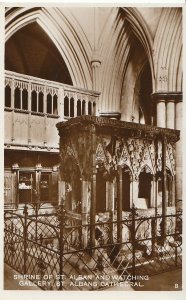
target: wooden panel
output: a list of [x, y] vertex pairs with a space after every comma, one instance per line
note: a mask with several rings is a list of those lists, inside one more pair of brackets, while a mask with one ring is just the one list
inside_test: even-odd
[[46, 133], [47, 145], [49, 146], [58, 147], [59, 139], [58, 132], [56, 127], [56, 123], [60, 121], [59, 120], [54, 118], [47, 118], [46, 123]]
[[31, 118], [31, 144], [38, 145], [43, 145], [44, 143], [44, 117], [35, 115], [32, 115]]
[[4, 113], [4, 135], [5, 143], [8, 142], [12, 141], [11, 140], [12, 130], [12, 112], [6, 111]]
[[28, 142], [28, 114], [20, 113], [15, 113], [14, 120], [14, 131], [15, 143], [22, 144], [27, 144]]
[[11, 171], [5, 171], [4, 178], [4, 202], [5, 206], [10, 205], [13, 203], [13, 190], [14, 188], [13, 175]]

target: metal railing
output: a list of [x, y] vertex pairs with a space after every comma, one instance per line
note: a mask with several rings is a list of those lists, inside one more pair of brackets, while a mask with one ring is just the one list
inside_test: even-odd
[[[182, 267], [182, 214], [180, 210], [175, 214], [165, 215], [166, 226], [166, 232], [162, 237], [162, 216], [156, 212], [154, 216], [139, 216], [135, 208], [133, 208], [129, 216], [121, 221], [109, 221], [82, 225], [80, 220], [70, 219], [62, 204], [53, 213], [40, 214], [40, 213], [30, 215], [26, 205], [23, 212], [24, 213], [20, 214], [13, 212], [5, 212], [5, 227], [4, 258], [6, 263], [19, 272], [28, 276], [37, 285], [41, 288], [46, 290], [50, 289], [59, 290], [96, 290], [106, 288], [110, 286], [120, 286], [124, 284], [128, 281], [133, 284], [142, 278], [146, 278], [152, 275]], [[94, 226], [95, 233], [95, 246], [89, 245], [90, 233]], [[117, 232], [119, 225], [122, 229], [122, 236], [118, 237]]]

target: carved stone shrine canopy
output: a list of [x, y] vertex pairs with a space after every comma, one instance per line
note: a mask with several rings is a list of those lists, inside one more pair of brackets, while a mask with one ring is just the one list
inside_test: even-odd
[[[102, 117], [90, 116], [89, 115], [73, 118], [65, 122], [61, 122], [57, 124], [60, 138], [60, 173], [61, 179], [60, 194], [61, 198], [64, 198], [68, 209], [73, 212], [89, 214], [94, 218], [96, 213], [116, 210], [127, 211], [134, 205], [139, 208], [161, 207], [163, 212], [166, 207], [175, 205], [175, 144], [179, 139], [179, 131], [170, 129], [160, 128], [153, 126], [121, 121]], [[128, 184], [128, 191], [126, 187]]]

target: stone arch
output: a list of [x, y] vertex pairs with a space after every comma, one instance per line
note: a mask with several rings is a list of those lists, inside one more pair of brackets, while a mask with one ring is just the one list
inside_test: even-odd
[[[143, 50], [146, 60], [149, 60], [152, 76], [152, 82], [154, 77], [152, 54], [152, 39], [144, 20], [140, 14], [133, 8], [112, 8], [100, 36], [99, 42], [100, 56], [103, 60], [102, 69], [102, 79], [100, 85], [103, 92], [101, 96], [103, 101], [101, 101], [100, 112], [106, 111], [109, 112], [118, 111], [122, 110], [121, 104], [122, 96], [122, 92], [124, 81], [128, 66], [130, 57], [134, 46], [137, 40]], [[135, 21], [135, 29], [133, 24]], [[109, 39], [111, 35], [113, 39]], [[107, 101], [103, 100], [107, 98]]]
[[[91, 89], [92, 85], [91, 70], [90, 60], [89, 58], [91, 54], [90, 46], [86, 40], [79, 25], [73, 17], [73, 16], [68, 13], [68, 9], [64, 7], [63, 12], [58, 8], [43, 7], [25, 8], [21, 8], [8, 9], [6, 12], [6, 19], [5, 23], [6, 27], [5, 32], [5, 42], [17, 31], [23, 27], [33, 22], [37, 22], [46, 33], [52, 41], [56, 47], [63, 58], [66, 64], [70, 74], [74, 86], [82, 87]], [[81, 32], [81, 40], [77, 32], [77, 27], [79, 32]], [[68, 17], [67, 19], [66, 14]]]
[[137, 75], [134, 90], [133, 102], [132, 107], [132, 118], [134, 122], [139, 122], [137, 123], [152, 125], [154, 116], [152, 101], [151, 97], [152, 91], [152, 82], [151, 77], [152, 79], [150, 67], [148, 60], [145, 60], [140, 69]]
[[154, 173], [150, 166], [146, 163], [142, 163], [140, 167], [139, 174], [144, 171], [144, 172], [148, 173], [152, 173], [150, 174], [154, 175]]
[[154, 85], [154, 73], [153, 54], [153, 40], [146, 23], [142, 16], [138, 10], [137, 8], [133, 7], [134, 8], [126, 7], [121, 9], [125, 12], [125, 14], [126, 18], [130, 24], [133, 31], [136, 36], [143, 46], [143, 47], [148, 58], [151, 69], [153, 85]]
[[182, 28], [181, 24], [182, 20], [182, 12], [180, 7], [174, 8], [168, 7], [162, 9], [162, 13], [155, 37], [154, 44], [154, 61], [156, 78], [155, 91], [181, 91], [182, 87]]

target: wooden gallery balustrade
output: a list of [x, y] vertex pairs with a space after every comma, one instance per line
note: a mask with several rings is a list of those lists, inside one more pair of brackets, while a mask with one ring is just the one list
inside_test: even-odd
[[9, 71], [5, 71], [5, 149], [15, 149], [43, 151], [51, 150], [52, 152], [58, 151], [59, 146], [58, 143], [58, 133], [56, 129], [56, 123], [74, 117], [84, 115], [97, 115], [97, 103], [99, 94], [95, 92], [63, 84]]

